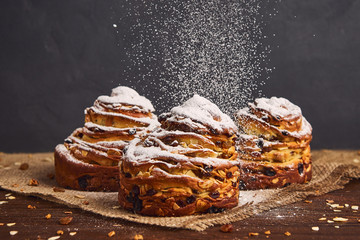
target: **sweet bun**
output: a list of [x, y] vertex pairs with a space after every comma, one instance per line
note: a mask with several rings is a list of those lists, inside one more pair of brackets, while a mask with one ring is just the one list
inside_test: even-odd
[[232, 208], [238, 204], [238, 193], [239, 173], [237, 163], [237, 154], [235, 150], [235, 143], [237, 128], [231, 118], [220, 111], [218, 107], [205, 98], [196, 95], [181, 106], [173, 108], [170, 112], [158, 116], [162, 127], [138, 139], [133, 140], [128, 147], [123, 160], [120, 164], [120, 179], [119, 204], [125, 208], [144, 215], [157, 216], [181, 216], [207, 212], [214, 213], [223, 211], [228, 208]]
[[123, 150], [129, 143], [133, 139], [140, 136], [159, 125], [156, 116], [152, 113], [154, 109], [150, 101], [144, 97], [140, 96], [136, 91], [130, 88], [120, 86], [112, 90], [111, 96], [99, 96], [92, 107], [86, 108], [85, 113], [85, 126], [77, 129], [65, 140], [64, 144], [59, 144], [55, 150], [55, 165], [56, 179], [59, 185], [64, 187], [78, 190], [95, 191], [118, 191], [119, 183], [118, 164], [123, 160]]
[[284, 98], [271, 97], [273, 98], [257, 98], [254, 103], [250, 103], [248, 107], [237, 112], [236, 117], [238, 121], [240, 134], [237, 143], [237, 150], [239, 154], [240, 170], [241, 175], [240, 180], [240, 189], [258, 189], [283, 187], [293, 183], [305, 183], [311, 180], [312, 174], [310, 143], [312, 136], [312, 130], [311, 126], [303, 116], [300, 108]]

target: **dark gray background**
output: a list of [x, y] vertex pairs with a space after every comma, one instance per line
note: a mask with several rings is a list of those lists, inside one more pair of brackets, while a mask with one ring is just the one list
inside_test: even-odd
[[[11, 152], [27, 152], [50, 151], [76, 128], [83, 125], [83, 109], [91, 105], [97, 96], [110, 93], [110, 89], [118, 85], [129, 85], [124, 76], [125, 65], [129, 60], [124, 51], [135, 39], [128, 33], [134, 19], [128, 18], [120, 19], [125, 14], [122, 0], [112, 1], [50, 1], [46, 0], [22, 1], [0, 1], [0, 97], [1, 109], [0, 122], [1, 126], [0, 151]], [[278, 3], [274, 1], [264, 4], [264, 33], [269, 37], [263, 41], [271, 46], [270, 61], [269, 67], [275, 67], [268, 80], [263, 76], [265, 83], [261, 88], [266, 96], [284, 96], [301, 107], [304, 114], [314, 128], [312, 147], [317, 149], [322, 148], [342, 148], [359, 149], [360, 88], [360, 0], [284, 0]], [[134, 84], [135, 89], [152, 100], [157, 97]], [[175, 104], [169, 99], [168, 106], [155, 106], [160, 112], [171, 108]], [[274, 16], [268, 14], [273, 12], [274, 7], [279, 12]], [[117, 34], [113, 27], [112, 23], [118, 23]]]

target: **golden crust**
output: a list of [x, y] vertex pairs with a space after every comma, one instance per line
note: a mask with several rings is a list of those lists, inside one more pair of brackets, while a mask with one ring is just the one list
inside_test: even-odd
[[79, 190], [90, 191], [118, 191], [119, 185], [119, 177], [118, 175], [119, 171], [117, 166], [105, 166], [90, 164], [86, 164], [78, 160], [71, 155], [64, 145], [58, 145], [55, 150], [54, 154], [55, 162], [55, 172], [56, 180], [60, 186], [67, 188]]
[[[236, 206], [238, 202], [238, 169], [236, 166], [228, 170], [213, 170], [209, 172], [203, 172], [203, 177], [197, 177], [191, 172], [190, 176], [186, 174], [163, 174], [154, 167], [153, 171], [145, 172], [142, 176], [137, 175], [133, 177], [129, 172], [125, 172], [123, 166], [120, 170], [120, 181], [119, 202], [125, 208], [144, 215], [167, 216], [179, 216], [199, 213], [224, 211], [222, 210]], [[221, 171], [225, 176], [225, 178], [218, 176]]]
[[141, 127], [145, 127], [149, 126], [149, 124], [139, 120], [141, 119], [134, 118], [124, 114], [114, 115], [112, 114], [108, 114], [104, 112], [97, 112], [92, 108], [88, 108], [86, 111], [85, 122], [91, 122], [104, 126], [108, 126], [118, 128], [130, 128]]
[[312, 177], [312, 166], [310, 158], [306, 158], [306, 160], [301, 159], [297, 159], [280, 164], [278, 163], [260, 162], [254, 161], [240, 160], [240, 171], [241, 179], [238, 187], [242, 190], [254, 190], [258, 189], [279, 188], [287, 186], [294, 183], [306, 183], [310, 181]]
[[280, 162], [285, 162], [300, 158], [310, 152], [309, 139], [296, 142], [267, 141], [254, 135], [251, 136], [247, 135], [240, 135], [238, 139], [238, 151], [240, 159], [257, 161]]
[[[179, 134], [175, 135], [171, 132], [165, 131], [165, 134], [154, 139], [151, 133], [135, 145], [130, 144], [128, 149], [126, 155], [132, 154], [131, 151], [136, 150], [142, 147], [146, 151], [147, 147], [152, 152], [151, 148], [163, 148], [165, 152], [173, 148], [177, 148], [176, 152], [174, 151], [169, 155], [165, 153], [163, 156], [156, 154], [140, 161], [130, 161], [126, 156], [124, 160], [120, 165], [120, 180], [119, 203], [125, 208], [144, 215], [167, 216], [178, 216], [209, 212], [218, 212], [236, 206], [238, 202], [238, 187], [239, 173], [236, 158], [237, 155], [235, 151], [229, 158], [213, 165], [201, 160], [196, 161], [195, 159], [212, 158], [216, 159], [219, 156], [224, 156], [224, 154], [215, 150], [219, 147], [211, 141], [210, 138], [199, 139], [197, 135]], [[178, 142], [176, 147], [167, 147], [174, 142]], [[200, 148], [201, 143], [208, 147], [213, 147], [205, 149]], [[234, 139], [230, 140], [235, 144]], [[192, 148], [196, 148], [194, 152]], [[229, 152], [225, 148], [224, 151]]]

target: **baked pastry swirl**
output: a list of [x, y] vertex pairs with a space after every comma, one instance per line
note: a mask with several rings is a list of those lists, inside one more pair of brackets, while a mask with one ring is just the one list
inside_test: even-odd
[[247, 108], [241, 109], [236, 115], [239, 125], [240, 132], [239, 139], [237, 143], [237, 149], [239, 153], [240, 169], [240, 189], [253, 189], [276, 188], [286, 186], [292, 183], [304, 183], [311, 180], [311, 165], [310, 142], [312, 138], [312, 130], [311, 126], [303, 116], [300, 108], [284, 98], [273, 97], [269, 99], [265, 98], [257, 98], [254, 103], [250, 103]]
[[158, 116], [162, 127], [138, 139], [134, 139], [127, 148], [124, 159], [120, 164], [120, 179], [119, 204], [125, 208], [144, 215], [161, 216], [180, 216], [206, 212], [215, 213], [236, 206], [238, 202], [238, 193], [239, 173], [236, 158], [235, 143], [237, 128], [231, 118], [220, 111], [217, 106], [201, 96], [196, 95], [181, 106], [175, 107], [169, 112]]
[[123, 149], [128, 145], [130, 140], [145, 133], [159, 125], [155, 115], [153, 115], [154, 108], [148, 99], [139, 95], [136, 91], [127, 87], [119, 87], [112, 89], [111, 96], [99, 96], [92, 107], [86, 108], [85, 113], [85, 123], [84, 127], [76, 129], [65, 141], [64, 143], [57, 146], [55, 150], [55, 165], [56, 179], [59, 185], [68, 188], [80, 190], [95, 191], [118, 191], [119, 186], [118, 165], [123, 158]]

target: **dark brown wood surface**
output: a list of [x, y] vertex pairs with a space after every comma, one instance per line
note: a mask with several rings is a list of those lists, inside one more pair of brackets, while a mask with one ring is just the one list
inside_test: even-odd
[[[11, 194], [16, 199], [5, 199], [8, 191], [0, 190], [0, 201], [9, 201], [0, 205], [0, 223], [4, 223], [0, 228], [0, 239], [46, 239], [57, 235], [58, 229], [64, 232], [60, 239], [134, 239], [135, 234], [141, 234], [145, 240], [150, 239], [195, 239], [204, 240], [217, 239], [360, 239], [360, 211], [355, 212], [350, 207], [354, 205], [360, 206], [360, 180], [353, 179], [344, 189], [335, 191], [321, 196], [308, 198], [309, 202], [304, 201], [268, 211], [242, 221], [233, 223], [233, 231], [229, 233], [220, 232], [220, 226], [214, 226], [202, 232], [197, 232], [188, 230], [172, 229], [133, 223], [121, 220], [108, 218], [40, 199], [35, 197]], [[343, 207], [339, 213], [326, 204], [326, 200], [331, 200], [341, 205], [349, 204], [349, 207]], [[332, 223], [317, 220], [324, 217], [331, 221], [334, 217], [341, 217], [348, 218], [348, 222]], [[68, 225], [59, 225], [59, 219], [67, 216], [73, 216], [73, 221]], [[115, 230], [115, 235], [110, 238], [107, 233]], [[249, 236], [250, 232], [259, 233], [259, 236]], [[272, 233], [266, 238], [264, 232], [268, 230]], [[19, 231], [16, 235], [10, 236], [10, 231]], [[319, 226], [319, 231], [312, 231], [313, 226]], [[285, 236], [284, 232], [290, 232], [292, 236]], [[52, 214], [50, 219], [44, 218], [48, 214]], [[13, 226], [7, 226], [7, 223], [17, 223]], [[76, 232], [75, 236], [70, 236], [69, 232]], [[35, 206], [35, 209], [29, 209], [28, 205]], [[71, 214], [65, 212], [71, 210]]]

